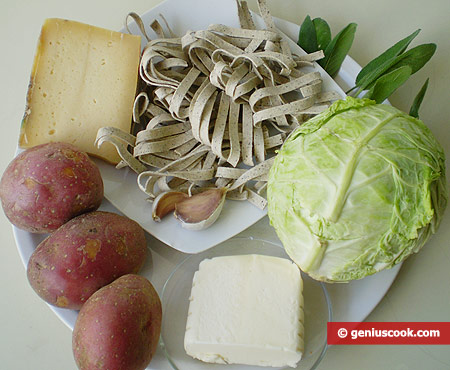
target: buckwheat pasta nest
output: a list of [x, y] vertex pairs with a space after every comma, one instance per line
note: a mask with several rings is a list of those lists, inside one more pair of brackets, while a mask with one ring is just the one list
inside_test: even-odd
[[159, 38], [152, 40], [148, 37], [141, 19], [134, 12], [127, 15], [135, 20], [148, 42], [143, 51], [140, 64], [140, 90], [135, 100], [133, 116], [135, 135], [109, 127], [99, 129], [96, 145], [108, 142], [115, 146], [122, 159], [119, 167], [128, 166], [138, 174], [138, 186], [152, 202], [161, 192], [178, 191], [194, 194], [212, 187], [227, 188], [226, 198], [237, 200], [247, 200], [261, 209], [265, 209], [267, 201], [264, 196], [268, 174], [275, 152], [283, 143], [289, 133], [305, 120], [327, 108], [331, 101], [340, 98], [336, 92], [322, 92], [322, 81], [319, 73], [312, 68], [313, 62], [323, 57], [322, 51], [303, 55], [292, 54], [287, 42], [275, 26], [264, 0], [258, 0], [259, 11], [267, 28], [262, 30], [256, 28], [246, 2], [237, 0], [240, 29], [218, 24], [210, 25], [207, 30], [189, 31], [182, 37], [175, 37], [163, 17], [169, 36], [165, 33], [157, 20], [150, 25]]

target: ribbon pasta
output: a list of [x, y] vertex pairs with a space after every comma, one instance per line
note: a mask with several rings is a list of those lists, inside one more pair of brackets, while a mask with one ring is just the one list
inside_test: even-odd
[[234, 28], [219, 24], [210, 25], [206, 30], [190, 31], [181, 37], [176, 37], [169, 28], [170, 38], [164, 37], [164, 29], [156, 20], [150, 26], [159, 38], [150, 40], [142, 21], [134, 12], [128, 16], [135, 20], [148, 41], [142, 53], [139, 72], [141, 81], [132, 114], [136, 136], [107, 127], [100, 129], [97, 138], [97, 146], [107, 141], [115, 145], [122, 159], [119, 166], [128, 166], [138, 174], [138, 187], [153, 200], [162, 191], [198, 192], [210, 187], [228, 187], [227, 197], [231, 199], [246, 200], [260, 208], [265, 208], [267, 203], [263, 195], [275, 152], [283, 143], [288, 134], [305, 120], [327, 108], [332, 100], [340, 98], [336, 92], [322, 92], [322, 81], [319, 73], [311, 69], [315, 61], [323, 57], [322, 51], [299, 56], [292, 54], [286, 41], [276, 27], [264, 0], [257, 1], [266, 29], [257, 29], [245, 1], [237, 0], [238, 15], [241, 28]]

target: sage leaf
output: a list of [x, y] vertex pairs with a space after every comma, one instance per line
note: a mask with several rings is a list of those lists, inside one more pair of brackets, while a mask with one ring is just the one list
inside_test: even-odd
[[313, 23], [315, 28], [317, 43], [318, 50], [325, 50], [331, 41], [331, 31], [330, 27], [326, 21], [324, 19], [320, 18], [316, 18], [312, 21]]
[[330, 76], [333, 77], [337, 74], [344, 60], [352, 45], [357, 27], [357, 23], [351, 23], [338, 33], [328, 45], [324, 51], [325, 57], [318, 62]]
[[373, 71], [382, 64], [387, 61], [391, 60], [404, 52], [407, 48], [413, 39], [417, 36], [420, 31], [420, 28], [405, 38], [399, 41], [391, 47], [374, 59], [367, 64], [359, 73], [356, 78], [355, 82], [358, 87], [360, 81], [364, 76]]
[[360, 92], [366, 89], [371, 85], [376, 82], [378, 78], [384, 74], [388, 69], [398, 61], [396, 56], [396, 58], [392, 58], [384, 62], [380, 65], [374, 69], [363, 76], [355, 86], [360, 88], [359, 89], [354, 96], [358, 96]]
[[409, 78], [412, 73], [412, 70], [410, 66], [403, 66], [384, 75], [377, 79], [377, 80], [364, 97], [374, 100], [379, 104], [380, 104], [386, 99], [400, 86]]
[[314, 25], [309, 15], [307, 15], [300, 28], [299, 32], [299, 36], [297, 44], [307, 53], [312, 53], [319, 50], [318, 48], [317, 41], [316, 30]]
[[436, 44], [423, 44], [415, 47], [396, 57], [386, 61], [372, 71], [367, 73], [359, 82], [358, 85], [359, 89], [355, 95], [357, 97], [362, 90], [370, 89], [380, 76], [384, 75], [403, 66], [409, 66], [412, 70], [411, 74], [417, 72], [433, 55], [436, 49]]
[[429, 77], [427, 79], [417, 95], [414, 100], [410, 109], [409, 114], [411, 116], [416, 118], [420, 118], [418, 113], [419, 109], [424, 97], [428, 86], [429, 81]]
[[397, 62], [389, 68], [387, 72], [402, 66], [410, 66], [412, 70], [412, 74], [416, 73], [419, 70], [429, 61], [434, 54], [436, 50], [436, 44], [431, 43], [429, 44], [422, 44], [415, 47], [407, 51], [398, 57], [397, 58]]

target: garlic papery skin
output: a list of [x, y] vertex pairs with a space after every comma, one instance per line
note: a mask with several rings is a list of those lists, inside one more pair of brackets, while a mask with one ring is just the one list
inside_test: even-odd
[[202, 192], [176, 203], [174, 215], [181, 223], [183, 228], [191, 230], [200, 230], [205, 229], [212, 225], [218, 218], [222, 210], [226, 198], [227, 188], [220, 188], [218, 189], [212, 189]]
[[182, 192], [168, 191], [170, 192], [165, 192], [161, 193], [157, 196], [153, 202], [152, 211], [152, 217], [155, 222], [160, 222], [163, 217], [169, 213], [174, 211], [176, 203], [188, 198], [189, 198], [187, 194]]

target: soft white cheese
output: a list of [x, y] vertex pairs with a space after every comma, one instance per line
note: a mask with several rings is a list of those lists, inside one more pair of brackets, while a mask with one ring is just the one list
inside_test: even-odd
[[261, 255], [220, 256], [202, 261], [193, 279], [184, 343], [186, 353], [192, 357], [209, 363], [258, 365], [275, 367], [288, 366], [294, 367], [301, 358], [303, 349], [303, 311], [302, 280], [298, 266], [286, 259]]

